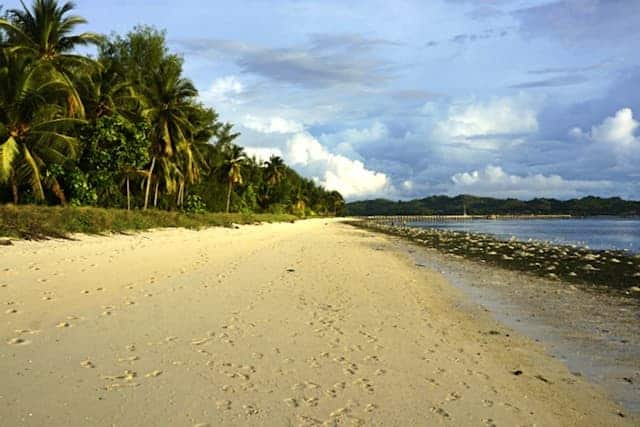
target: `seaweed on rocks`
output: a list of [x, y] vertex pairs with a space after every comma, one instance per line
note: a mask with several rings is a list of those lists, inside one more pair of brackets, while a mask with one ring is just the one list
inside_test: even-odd
[[554, 245], [544, 242], [535, 241], [501, 240], [492, 235], [427, 228], [401, 227], [373, 221], [350, 221], [351, 225], [391, 235], [403, 237], [421, 245], [438, 250], [443, 253], [509, 269], [526, 272], [552, 280], [558, 280], [569, 285], [574, 284], [586, 285], [591, 289], [607, 292], [612, 291], [636, 298], [640, 298], [640, 256], [617, 250], [596, 250], [564, 245]]

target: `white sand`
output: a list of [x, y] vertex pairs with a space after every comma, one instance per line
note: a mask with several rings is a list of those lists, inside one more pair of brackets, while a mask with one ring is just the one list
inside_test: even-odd
[[621, 410], [598, 389], [575, 377], [538, 345], [510, 331], [473, 306], [436, 272], [417, 268], [403, 254], [383, 249], [387, 238], [332, 221], [316, 220], [301, 222], [204, 231], [164, 230], [127, 236], [81, 237], [76, 241], [18, 242], [0, 251], [0, 425], [202, 426], [207, 425], [494, 425], [503, 426], [632, 425], [635, 421], [616, 414]]

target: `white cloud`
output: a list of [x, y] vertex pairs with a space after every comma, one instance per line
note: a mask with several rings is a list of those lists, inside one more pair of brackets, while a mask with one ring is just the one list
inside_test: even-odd
[[458, 173], [452, 176], [453, 185], [449, 191], [452, 195], [465, 193], [477, 195], [500, 197], [511, 197], [525, 199], [537, 197], [546, 197], [567, 198], [580, 196], [587, 193], [601, 193], [610, 191], [616, 187], [612, 181], [597, 181], [567, 180], [559, 175], [548, 175], [536, 174], [523, 176], [507, 174], [500, 166], [487, 165], [484, 169]]
[[605, 118], [601, 124], [593, 126], [589, 132], [577, 127], [571, 129], [568, 134], [575, 139], [586, 141], [588, 145], [584, 155], [603, 166], [620, 171], [635, 171], [640, 160], [640, 139], [634, 135], [640, 124], [634, 119], [632, 110], [628, 108], [622, 108], [616, 112], [614, 116]]
[[246, 114], [242, 121], [242, 125], [247, 128], [258, 132], [267, 134], [274, 133], [286, 134], [291, 133], [296, 133], [304, 131], [304, 125], [295, 121], [286, 119], [278, 116], [266, 117], [260, 117], [250, 114]]
[[252, 147], [248, 146], [244, 147], [245, 151], [249, 157], [256, 157], [260, 161], [264, 161], [268, 160], [272, 156], [276, 156], [283, 157], [283, 154], [281, 150], [277, 148], [261, 147]]
[[462, 105], [450, 105], [446, 118], [436, 125], [436, 132], [445, 137], [456, 138], [488, 137], [498, 135], [528, 134], [538, 130], [537, 112], [532, 105], [532, 101], [523, 96], [495, 98], [485, 103], [474, 103]]
[[203, 91], [200, 91], [200, 96], [203, 101], [208, 104], [214, 104], [222, 102], [234, 102], [234, 96], [237, 96], [245, 92], [245, 87], [241, 81], [235, 76], [232, 75], [218, 78], [211, 84], [209, 88]]
[[637, 139], [634, 135], [635, 130], [638, 128], [639, 124], [633, 117], [633, 111], [629, 108], [624, 108], [616, 112], [615, 116], [606, 118], [599, 126], [592, 127], [591, 134], [591, 138], [596, 142], [612, 144], [618, 146], [627, 146], [638, 143]]
[[330, 190], [337, 190], [346, 198], [360, 197], [381, 194], [390, 190], [390, 181], [385, 174], [367, 169], [361, 161], [351, 159], [343, 155], [331, 153], [309, 133], [303, 132], [295, 135], [287, 141], [287, 151], [283, 157], [304, 175], [312, 178]]
[[332, 134], [323, 134], [320, 138], [323, 142], [343, 144], [346, 143], [350, 145], [366, 142], [380, 140], [388, 135], [388, 129], [383, 123], [376, 121], [370, 127], [361, 129], [353, 128], [348, 129]]

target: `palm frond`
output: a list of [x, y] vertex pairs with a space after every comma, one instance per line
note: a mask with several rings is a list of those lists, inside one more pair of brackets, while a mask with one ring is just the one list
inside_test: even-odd
[[26, 171], [27, 178], [29, 181], [35, 196], [39, 200], [44, 200], [44, 191], [42, 185], [42, 180], [39, 166], [29, 149], [27, 147], [23, 147], [23, 156], [25, 161], [23, 164]]
[[13, 164], [16, 157], [19, 151], [17, 142], [13, 137], [9, 137], [0, 147], [0, 183], [6, 183], [9, 179], [13, 170]]

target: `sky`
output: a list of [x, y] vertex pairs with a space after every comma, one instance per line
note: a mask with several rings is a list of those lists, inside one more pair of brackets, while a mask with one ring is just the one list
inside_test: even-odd
[[[467, 194], [516, 198], [553, 197], [563, 199], [593, 195], [640, 199], [640, 24], [640, 0], [268, 0], [204, 1], [78, 0], [76, 12], [90, 21], [82, 30], [124, 34], [140, 23], [166, 30], [170, 48], [185, 58], [185, 73], [199, 89], [201, 100], [242, 133], [238, 143], [263, 160], [276, 153], [296, 170], [351, 200], [374, 198], [409, 199], [438, 194]], [[18, 1], [4, 1], [6, 8], [19, 6]]]

